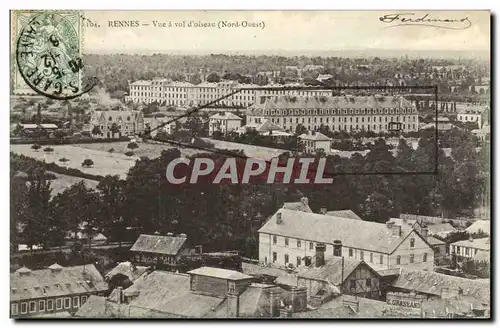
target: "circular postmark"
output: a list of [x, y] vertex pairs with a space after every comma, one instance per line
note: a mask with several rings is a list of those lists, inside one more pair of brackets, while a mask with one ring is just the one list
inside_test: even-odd
[[16, 54], [16, 61], [20, 74], [28, 86], [36, 92], [52, 99], [66, 100], [75, 98], [91, 90], [96, 83], [95, 79], [88, 85], [82, 87], [81, 82], [83, 63], [80, 53], [80, 42], [78, 34], [71, 22], [62, 15], [54, 12], [43, 12], [35, 14], [21, 30], [17, 41]]

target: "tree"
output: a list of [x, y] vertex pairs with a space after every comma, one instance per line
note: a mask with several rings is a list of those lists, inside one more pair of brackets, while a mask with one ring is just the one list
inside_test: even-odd
[[139, 147], [136, 142], [130, 142], [129, 144], [128, 142], [127, 148], [133, 150], [138, 148]]
[[92, 167], [94, 164], [94, 162], [90, 159], [85, 159], [82, 163], [82, 167]]
[[129, 157], [133, 156], [134, 154], [135, 153], [131, 151], [127, 151], [126, 153], [125, 151], [125, 155]]
[[110, 130], [113, 136], [115, 135], [113, 134], [117, 134], [121, 131], [120, 130], [117, 124], [116, 123], [112, 123]]
[[296, 128], [295, 135], [299, 136], [303, 134], [308, 132], [307, 128], [303, 125], [302, 124], [298, 124]]
[[206, 81], [208, 82], [215, 83], [213, 82], [217, 83], [220, 82], [220, 77], [217, 73], [213, 72], [214, 73], [211, 73], [207, 76]]
[[95, 135], [100, 135], [102, 133], [100, 127], [97, 125], [95, 125], [92, 130], [92, 134]]
[[47, 153], [51, 153], [55, 150], [51, 147], [47, 147], [42, 150]]
[[113, 154], [115, 150], [114, 149], [114, 148], [110, 148], [108, 151], [108, 153], [112, 154], [112, 152]]
[[38, 151], [41, 147], [41, 145], [40, 145], [36, 143], [32, 145], [31, 148], [32, 149], [36, 151]]

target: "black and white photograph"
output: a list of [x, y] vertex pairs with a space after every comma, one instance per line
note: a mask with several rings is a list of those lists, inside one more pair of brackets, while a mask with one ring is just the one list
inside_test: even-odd
[[487, 10], [245, 10], [16, 10], [10, 10], [10, 105], [9, 109], [10, 193], [10, 280], [9, 311], [11, 319], [117, 319], [221, 319], [301, 320], [306, 319], [491, 320], [492, 289], [491, 168], [491, 12]]

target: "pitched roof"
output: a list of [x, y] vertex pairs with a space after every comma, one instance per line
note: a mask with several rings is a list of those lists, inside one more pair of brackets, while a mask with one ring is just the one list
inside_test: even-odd
[[468, 233], [478, 233], [480, 230], [489, 235], [490, 235], [491, 223], [491, 221], [487, 220], [476, 220], [472, 225], [465, 229]]
[[190, 282], [190, 277], [186, 274], [180, 274], [156, 270], [148, 274], [141, 275], [141, 277], [134, 281], [133, 285], [124, 290], [124, 295], [128, 297], [134, 296], [138, 296], [146, 302], [148, 299], [153, 303], [157, 297], [170, 297], [177, 296], [183, 293], [187, 290], [189, 290]]
[[278, 285], [297, 286], [297, 275], [289, 271], [278, 268], [273, 267], [263, 266], [242, 262], [242, 271], [246, 274], [254, 276], [266, 275], [267, 276], [275, 277], [277, 279], [273, 282]]
[[432, 224], [428, 225], [429, 233], [435, 234], [449, 232], [454, 232], [458, 230], [449, 223], [441, 223], [439, 224]]
[[491, 255], [490, 251], [479, 250], [475, 255], [473, 259], [476, 261], [480, 262], [485, 261], [490, 262]]
[[80, 307], [75, 315], [76, 317], [91, 318], [113, 318], [128, 317], [129, 309], [129, 304], [120, 304], [113, 302], [108, 301], [106, 297], [91, 295], [84, 304]]
[[277, 225], [276, 218], [276, 213], [260, 228], [258, 232], [263, 233], [267, 233], [320, 242], [331, 244], [333, 240], [341, 240], [344, 246], [375, 251], [380, 253], [391, 254], [396, 248], [414, 229], [406, 226], [401, 226], [401, 236], [393, 235], [392, 231], [384, 224], [360, 220], [355, 220], [339, 217], [334, 221], [327, 215], [281, 209], [277, 212], [282, 212], [282, 222]]
[[409, 269], [405, 267], [406, 268], [401, 268], [400, 273], [397, 279], [390, 284], [394, 287], [429, 294], [441, 296], [443, 289], [457, 290], [462, 287], [464, 297], [465, 296], [471, 296], [479, 300], [489, 302], [490, 298], [490, 285], [488, 282], [452, 276], [433, 272]]
[[[121, 111], [109, 110], [107, 111], [103, 111], [97, 112], [97, 119], [104, 117], [107, 122], [115, 122], [119, 120], [120, 119], [125, 122], [128, 121], [129, 116], [130, 118], [130, 122], [132, 122], [139, 116], [141, 112], [139, 111]], [[111, 120], [108, 119], [111, 117]]]
[[283, 205], [283, 209], [306, 212], [311, 213], [312, 213], [312, 211], [308, 205], [304, 204], [304, 202], [300, 201], [298, 202], [285, 202]]
[[347, 218], [355, 220], [363, 220], [358, 215], [351, 210], [339, 210], [335, 211], [328, 211], [326, 214], [330, 216], [340, 217]]
[[229, 120], [243, 120], [240, 117], [230, 112], [227, 112], [223, 114], [218, 113], [213, 115], [208, 118], [212, 119]]
[[309, 132], [301, 134], [298, 138], [301, 139], [313, 141], [331, 141], [332, 139], [319, 132], [307, 131]]
[[466, 247], [470, 247], [483, 250], [490, 250], [490, 237], [486, 237], [486, 238], [473, 239], [465, 240], [458, 241], [451, 244], [452, 245]]
[[197, 275], [213, 277], [224, 279], [235, 280], [251, 279], [252, 277], [237, 271], [218, 268], [212, 267], [201, 267], [187, 272], [192, 275]]
[[423, 302], [422, 306], [423, 312], [425, 312], [427, 317], [431, 318], [434, 317], [438, 317], [447, 318], [450, 313], [454, 314], [463, 315], [467, 314], [471, 312], [471, 304], [473, 308], [481, 308], [485, 309], [490, 307], [488, 303], [484, 303], [472, 297], [466, 297], [458, 298], [433, 299]]
[[20, 269], [10, 275], [10, 297], [11, 301], [23, 300], [44, 297], [51, 297], [94, 292], [108, 290], [108, 285], [92, 263], [88, 265], [65, 267], [59, 270], [48, 269], [34, 270], [24, 272]]
[[[335, 285], [339, 285], [343, 283], [360, 265], [369, 266], [361, 260], [356, 260], [345, 258], [335, 257], [330, 260], [326, 262], [323, 266], [319, 267], [312, 266], [308, 268], [301, 271], [298, 276], [299, 278], [303, 278], [322, 281], [326, 281], [331, 283]], [[371, 271], [376, 273], [376, 271], [372, 270]], [[342, 266], [342, 260], [343, 262], [343, 269]]]
[[186, 243], [187, 237], [179, 236], [171, 236], [149, 235], [141, 234], [134, 244], [130, 250], [137, 252], [142, 252], [157, 253], [169, 255], [177, 255], [185, 243]]
[[135, 283], [124, 292], [126, 296], [137, 296], [129, 303], [132, 308], [137, 307], [161, 312], [184, 317], [200, 317], [218, 306], [224, 300], [221, 298], [197, 294], [190, 291], [190, 279], [189, 275], [158, 271], [153, 272], [142, 276], [134, 282]]
[[261, 109], [287, 109], [291, 108], [304, 109], [337, 108], [354, 109], [377, 108], [389, 108], [414, 107], [413, 104], [401, 96], [377, 96], [373, 95], [369, 96], [303, 96], [282, 95], [278, 96], [264, 96], [248, 109], [252, 112], [260, 112]]
[[441, 245], [446, 244], [446, 242], [438, 239], [432, 236], [428, 236], [427, 238], [427, 242], [432, 245], [434, 246], [437, 245]]
[[128, 262], [122, 262], [118, 264], [118, 265], [105, 275], [105, 277], [110, 279], [114, 277], [115, 275], [120, 274], [128, 277], [128, 278], [132, 283], [147, 271], [148, 267], [144, 266], [135, 266], [130, 262], [126, 261]]

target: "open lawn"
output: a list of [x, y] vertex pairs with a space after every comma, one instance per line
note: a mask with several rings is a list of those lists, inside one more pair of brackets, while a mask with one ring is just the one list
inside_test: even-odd
[[51, 196], [53, 197], [62, 192], [69, 187], [81, 181], [84, 181], [87, 188], [97, 189], [98, 181], [76, 177], [67, 175], [59, 174], [54, 172], [50, 172], [58, 178], [50, 180], [51, 184]]
[[[65, 167], [74, 168], [86, 173], [96, 175], [118, 175], [122, 178], [125, 178], [128, 171], [135, 163], [138, 158], [137, 156], [128, 157], [120, 153], [115, 153], [111, 154], [106, 151], [102, 151], [69, 145], [55, 145], [49, 146], [55, 150], [51, 153], [47, 153], [43, 151], [45, 146], [37, 151], [31, 149], [32, 144], [17, 144], [10, 147], [11, 151], [17, 154], [28, 156], [49, 163], [53, 162], [60, 166]], [[94, 163], [94, 167], [82, 167], [81, 164], [86, 159], [91, 159]], [[64, 157], [70, 160], [64, 164], [58, 160]]]

